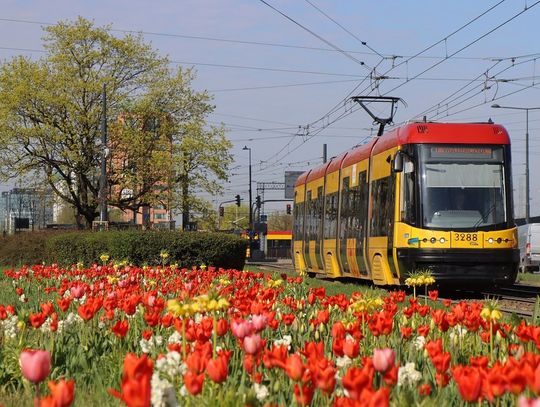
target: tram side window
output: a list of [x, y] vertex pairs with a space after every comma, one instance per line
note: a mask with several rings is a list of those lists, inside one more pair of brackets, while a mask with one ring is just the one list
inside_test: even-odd
[[367, 181], [367, 173], [364, 171], [358, 174], [358, 184], [355, 202], [354, 213], [354, 224], [355, 234], [358, 239], [363, 239], [364, 235], [364, 224], [367, 213], [368, 186]]
[[336, 237], [337, 219], [337, 193], [333, 193], [325, 196], [325, 207], [324, 230], [324, 239], [332, 239]]
[[339, 228], [340, 232], [340, 239], [343, 239], [347, 237], [348, 225], [349, 219], [351, 215], [350, 204], [351, 206], [350, 181], [350, 177], [344, 177], [343, 181], [340, 204], [340, 220], [339, 218], [340, 226]]
[[305, 202], [297, 203], [295, 201], [294, 208], [294, 232], [295, 240], [303, 240], [304, 222], [304, 214]]
[[358, 186], [351, 188], [350, 199], [350, 215], [348, 219], [348, 237], [358, 239], [362, 239], [364, 235], [363, 232], [363, 226], [364, 224], [367, 195], [366, 173], [365, 171], [358, 174]]
[[387, 236], [391, 228], [391, 224], [393, 219], [394, 187], [394, 177], [392, 176], [374, 181], [372, 186], [373, 200], [373, 206], [371, 222], [371, 236]]
[[317, 202], [317, 198], [310, 200], [310, 207], [311, 217], [310, 215], [311, 223], [311, 229], [310, 233], [309, 240], [317, 240], [317, 229], [318, 221], [317, 206], [318, 208]]
[[405, 161], [404, 166], [404, 170], [402, 174], [402, 199], [403, 199], [401, 208], [402, 214], [402, 221], [410, 225], [416, 225], [415, 206], [415, 179], [414, 166], [411, 161]]
[[311, 240], [312, 234], [313, 215], [312, 200], [312, 191], [308, 191], [307, 194], [305, 204], [306, 215], [305, 218], [305, 233], [304, 238], [307, 240]]
[[322, 186], [317, 189], [316, 210], [316, 234], [315, 239], [319, 241], [323, 239], [323, 235], [324, 209], [324, 201], [323, 188]]

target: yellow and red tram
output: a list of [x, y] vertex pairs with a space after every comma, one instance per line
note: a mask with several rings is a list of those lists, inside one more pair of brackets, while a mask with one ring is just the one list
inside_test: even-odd
[[504, 285], [515, 282], [519, 259], [516, 228], [513, 216], [510, 140], [503, 126], [490, 123], [421, 123], [408, 124], [394, 129], [364, 145], [358, 146], [301, 175], [295, 185], [293, 237], [293, 259], [296, 270], [325, 275], [329, 277], [353, 277], [370, 280], [379, 285], [401, 285], [412, 271], [430, 270], [438, 282], [479, 284], [490, 283]]

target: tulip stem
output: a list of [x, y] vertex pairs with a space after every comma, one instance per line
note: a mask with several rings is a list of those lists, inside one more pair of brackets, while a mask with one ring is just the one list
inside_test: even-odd
[[186, 317], [182, 318], [182, 351], [183, 359], [185, 362], [186, 358], [186, 333], [185, 318]]
[[490, 329], [489, 333], [490, 337], [490, 355], [491, 363], [493, 363], [493, 323], [491, 318], [490, 316], [489, 323], [489, 329]]
[[35, 383], [35, 392], [34, 407], [40, 407], [41, 403], [40, 396], [40, 385], [39, 383]]
[[214, 315], [213, 320], [213, 359], [217, 358], [216, 357], [216, 353], [217, 337], [217, 322], [216, 315]]

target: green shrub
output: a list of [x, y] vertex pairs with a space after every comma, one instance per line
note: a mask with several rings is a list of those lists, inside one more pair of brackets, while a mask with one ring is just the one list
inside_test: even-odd
[[111, 260], [125, 260], [137, 265], [161, 263], [160, 252], [164, 250], [169, 253], [168, 263], [177, 263], [181, 267], [199, 266], [203, 264], [226, 268], [243, 269], [247, 244], [245, 239], [232, 235], [217, 233], [180, 232], [172, 231], [108, 231], [106, 232], [71, 232], [55, 236], [46, 241], [46, 261], [50, 263], [54, 262], [64, 265], [74, 264], [80, 261], [86, 265], [98, 262], [101, 254], [107, 253]]
[[14, 266], [36, 264], [42, 263], [46, 256], [46, 241], [53, 236], [57, 235], [59, 231], [38, 231], [34, 232], [24, 232], [0, 238], [0, 266]]

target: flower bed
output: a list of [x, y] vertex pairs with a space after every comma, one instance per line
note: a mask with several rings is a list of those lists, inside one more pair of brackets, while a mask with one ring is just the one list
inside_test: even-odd
[[201, 267], [188, 270], [167, 266], [139, 267], [111, 265], [63, 268], [39, 266], [5, 271], [0, 288], [0, 400], [31, 399], [37, 389], [42, 406], [67, 406], [71, 404], [117, 405], [119, 399], [129, 406], [208, 405], [330, 405], [343, 406], [366, 405], [457, 405], [471, 403], [502, 405], [533, 405], [540, 394], [540, 328], [523, 321], [516, 323], [505, 321], [494, 303], [438, 301], [436, 292], [431, 292], [429, 303], [406, 296], [404, 292], [394, 291], [381, 298], [370, 292], [328, 296], [323, 288], [307, 288], [302, 278]]

